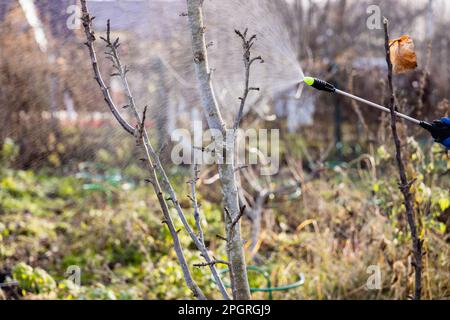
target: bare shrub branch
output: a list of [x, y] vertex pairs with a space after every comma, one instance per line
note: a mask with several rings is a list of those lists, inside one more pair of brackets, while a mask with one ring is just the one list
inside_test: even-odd
[[224, 299], [229, 299], [228, 295], [221, 281], [206, 247], [203, 242], [196, 237], [187, 221], [177, 200], [176, 195], [173, 189], [157, 154], [150, 143], [147, 132], [145, 128], [145, 118], [147, 107], [145, 107], [142, 119], [138, 111], [132, 94], [126, 76], [129, 71], [127, 67], [122, 65], [119, 56], [118, 49], [120, 45], [118, 37], [113, 43], [110, 34], [110, 23], [108, 20], [107, 33], [107, 38], [101, 38], [105, 41], [109, 50], [106, 54], [111, 61], [117, 72], [112, 75], [120, 77], [130, 103], [126, 107], [132, 110], [139, 125], [134, 129], [120, 116], [102, 79], [98, 66], [96, 54], [94, 46], [95, 37], [92, 28], [92, 19], [89, 14], [85, 0], [82, 0], [83, 24], [88, 41], [87, 42], [96, 78], [104, 93], [105, 99], [116, 118], [126, 131], [141, 140], [145, 150], [151, 177], [147, 181], [152, 184], [156, 193], [164, 215], [164, 223], [168, 225], [172, 237], [179, 262], [182, 268], [186, 283], [198, 299], [206, 299], [201, 290], [192, 278], [178, 237], [179, 230], [175, 229], [174, 225], [169, 212], [168, 206], [159, 182], [158, 175], [159, 174], [174, 205], [185, 228], [188, 232], [201, 254], [210, 265], [211, 270]]
[[414, 207], [412, 201], [412, 196], [410, 189], [414, 181], [408, 182], [402, 157], [402, 148], [398, 133], [397, 126], [396, 101], [393, 83], [393, 66], [390, 57], [390, 50], [388, 21], [385, 17], [384, 22], [386, 58], [388, 69], [388, 83], [390, 94], [391, 126], [394, 141], [396, 150], [396, 159], [400, 176], [400, 189], [403, 195], [407, 218], [412, 238], [413, 246], [415, 277], [415, 285], [414, 300], [421, 300], [421, 286], [422, 264], [422, 243], [418, 236], [414, 212]]

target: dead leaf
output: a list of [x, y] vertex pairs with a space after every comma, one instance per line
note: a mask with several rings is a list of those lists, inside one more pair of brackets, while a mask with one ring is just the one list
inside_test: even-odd
[[414, 42], [408, 35], [404, 35], [399, 38], [391, 41], [390, 42], [390, 55], [391, 61], [393, 65], [393, 70], [395, 74], [399, 74], [408, 72], [413, 70], [417, 68], [417, 58], [414, 47]]

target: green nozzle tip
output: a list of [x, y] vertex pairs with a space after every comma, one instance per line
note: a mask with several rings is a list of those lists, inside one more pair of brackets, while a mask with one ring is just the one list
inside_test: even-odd
[[314, 84], [315, 80], [313, 77], [304, 77], [303, 81], [308, 85], [311, 86]]

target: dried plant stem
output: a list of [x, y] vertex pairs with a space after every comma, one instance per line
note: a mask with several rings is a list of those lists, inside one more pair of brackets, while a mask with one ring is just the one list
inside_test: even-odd
[[415, 285], [414, 300], [421, 300], [421, 286], [422, 264], [422, 243], [418, 236], [417, 231], [416, 223], [414, 215], [414, 207], [412, 201], [412, 196], [410, 189], [413, 182], [408, 182], [402, 157], [401, 143], [398, 134], [397, 125], [396, 104], [395, 92], [393, 85], [393, 68], [390, 56], [390, 49], [388, 23], [388, 19], [384, 19], [385, 43], [386, 55], [386, 59], [388, 66], [388, 85], [390, 92], [391, 127], [396, 150], [396, 156], [400, 177], [400, 189], [404, 198], [404, 203], [406, 210], [407, 219], [411, 234], [413, 246], [415, 277]]

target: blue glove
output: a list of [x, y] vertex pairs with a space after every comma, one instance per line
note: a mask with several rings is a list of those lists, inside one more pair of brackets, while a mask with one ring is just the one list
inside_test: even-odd
[[446, 150], [450, 150], [450, 138], [449, 138], [445, 140], [444, 140], [442, 144], [448, 149]]
[[[447, 149], [448, 150], [450, 150], [450, 137], [448, 137], [441, 142], [443, 146], [444, 145]], [[450, 128], [450, 118], [443, 118], [440, 120]]]
[[447, 148], [447, 150], [450, 150], [450, 118], [441, 118], [440, 120], [432, 121], [434, 122], [430, 123], [424, 121], [419, 124], [425, 129], [430, 132], [431, 136], [432, 135], [436, 142], [441, 144]]

